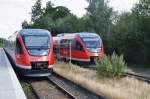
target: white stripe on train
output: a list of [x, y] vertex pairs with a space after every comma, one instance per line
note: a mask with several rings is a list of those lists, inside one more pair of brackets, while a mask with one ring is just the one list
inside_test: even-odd
[[[85, 59], [75, 58], [71, 58], [71, 60], [81, 61], [90, 62], [90, 59]], [[70, 57], [65, 57], [66, 59], [70, 59]]]

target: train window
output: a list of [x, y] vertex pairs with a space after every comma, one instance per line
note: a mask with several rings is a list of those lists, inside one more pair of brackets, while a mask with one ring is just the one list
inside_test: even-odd
[[70, 40], [71, 44], [71, 48], [74, 49], [75, 49], [75, 45], [76, 41], [74, 40]]
[[83, 48], [81, 44], [77, 41], [76, 41], [75, 45], [75, 49], [78, 50], [83, 51]]
[[68, 49], [68, 42], [70, 42], [66, 39], [64, 39], [60, 41], [61, 47], [64, 47], [62, 48]]
[[65, 49], [70, 49], [70, 41], [71, 43], [71, 49], [76, 49], [76, 41], [72, 39], [66, 40], [68, 39], [64, 39], [60, 41], [61, 46], [60, 44], [60, 46]]
[[17, 37], [16, 44], [16, 52], [20, 54], [23, 54], [22, 48], [18, 38]]
[[63, 40], [61, 40], [60, 43], [61, 45], [63, 42]]
[[61, 45], [65, 45], [66, 41], [66, 39], [65, 41], [64, 39], [60, 41]]

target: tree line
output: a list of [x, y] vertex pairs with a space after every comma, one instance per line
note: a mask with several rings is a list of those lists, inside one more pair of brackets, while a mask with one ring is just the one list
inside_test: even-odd
[[6, 42], [6, 39], [2, 38], [0, 38], [0, 47], [3, 47], [5, 42]]
[[37, 0], [31, 10], [31, 22], [24, 21], [22, 24], [22, 28], [42, 28], [47, 29], [52, 32], [53, 37], [54, 36], [60, 33], [67, 32], [81, 32], [85, 31], [90, 32], [96, 32], [102, 37], [105, 49], [105, 53], [107, 54], [111, 54], [115, 51], [118, 54], [123, 54], [125, 59], [127, 63], [136, 64], [150, 64], [150, 10], [150, 0], [139, 0], [139, 2], [133, 6], [133, 7], [130, 12], [126, 12], [119, 14], [119, 13], [115, 11], [109, 6], [108, 5], [108, 0], [86, 0], [89, 4], [87, 8], [86, 9], [86, 14], [82, 17], [80, 18], [73, 14], [71, 12], [69, 9], [63, 6], [59, 6], [55, 7], [53, 3], [50, 1], [47, 2], [45, 8], [42, 8], [41, 0]]

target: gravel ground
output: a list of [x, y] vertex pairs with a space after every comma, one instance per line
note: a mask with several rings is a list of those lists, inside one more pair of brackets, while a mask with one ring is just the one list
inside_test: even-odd
[[54, 75], [52, 75], [48, 78], [50, 79], [58, 84], [71, 93], [75, 96], [78, 98], [76, 99], [103, 99], [103, 98], [96, 95], [95, 94], [88, 91], [83, 88], [82, 88], [75, 84], [65, 79], [53, 74]]
[[61, 91], [54, 85], [46, 80], [42, 79], [43, 80], [40, 79], [36, 80], [38, 79], [34, 80], [33, 80], [30, 82], [31, 84], [34, 88], [34, 90], [35, 88], [37, 93], [40, 97], [40, 99], [71, 99], [66, 95], [68, 94], [65, 94]]

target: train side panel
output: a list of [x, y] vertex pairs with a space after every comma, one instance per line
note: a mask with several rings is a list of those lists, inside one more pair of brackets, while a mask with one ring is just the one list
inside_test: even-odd
[[[92, 61], [93, 63], [94, 58], [97, 57], [102, 57], [104, 54], [103, 44], [101, 38], [97, 35], [95, 33], [93, 37], [93, 35], [91, 36], [87, 36], [92, 34], [90, 33], [91, 34], [87, 33], [85, 37], [86, 38], [84, 38], [84, 34], [79, 33], [67, 34], [67, 33], [64, 35], [59, 36], [59, 38], [57, 42], [61, 42], [58, 44], [58, 43], [54, 45], [56, 46], [58, 51], [55, 53], [58, 54], [58, 52], [60, 56], [64, 58], [70, 59], [78, 61], [86, 62], [90, 62]], [[83, 37], [81, 37], [82, 35]], [[70, 57], [71, 55], [71, 59]], [[84, 40], [85, 39], [87, 40]]]

